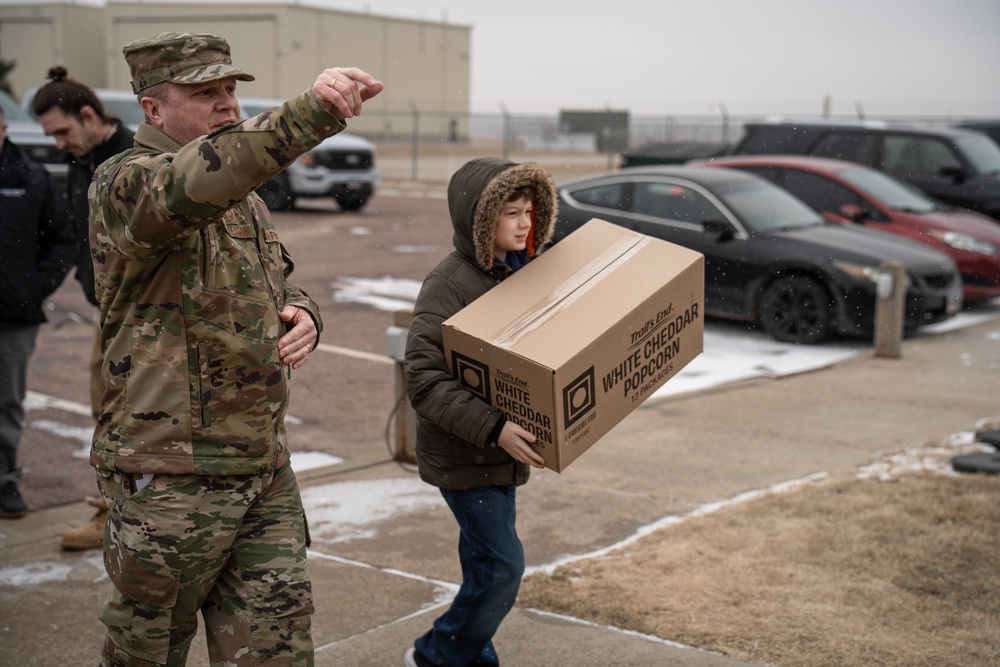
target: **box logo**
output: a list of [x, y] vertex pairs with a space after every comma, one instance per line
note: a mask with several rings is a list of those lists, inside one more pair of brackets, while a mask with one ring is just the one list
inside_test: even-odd
[[563, 398], [564, 420], [566, 429], [571, 426], [596, 406], [595, 380], [594, 367], [590, 368], [563, 388]]
[[487, 403], [491, 403], [489, 376], [489, 366], [457, 352], [452, 352], [452, 375], [457, 378], [463, 387]]

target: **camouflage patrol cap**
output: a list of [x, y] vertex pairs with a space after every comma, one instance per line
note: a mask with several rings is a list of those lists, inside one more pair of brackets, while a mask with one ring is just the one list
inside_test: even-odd
[[137, 94], [148, 87], [166, 81], [181, 84], [194, 84], [232, 77], [245, 81], [253, 81], [254, 77], [232, 65], [230, 48], [226, 40], [214, 34], [170, 32], [134, 41], [124, 47], [123, 52], [131, 71], [133, 92]]

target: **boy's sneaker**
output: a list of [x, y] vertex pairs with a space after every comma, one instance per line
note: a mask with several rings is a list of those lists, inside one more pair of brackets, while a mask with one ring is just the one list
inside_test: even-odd
[[81, 527], [69, 530], [63, 534], [61, 545], [63, 550], [83, 550], [103, 547], [104, 531], [108, 509], [103, 500], [91, 497], [86, 497], [85, 501], [97, 510], [88, 523]]
[[416, 652], [414, 647], [410, 647], [404, 655], [404, 667], [435, 667], [429, 662], [423, 656]]
[[23, 517], [27, 511], [27, 507], [20, 494], [18, 485], [19, 471], [0, 476], [0, 517], [7, 518], [16, 518]]

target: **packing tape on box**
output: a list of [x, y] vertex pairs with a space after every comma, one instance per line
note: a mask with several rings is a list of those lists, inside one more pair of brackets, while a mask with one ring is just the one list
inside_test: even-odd
[[498, 348], [509, 349], [525, 336], [536, 330], [561, 311], [583, 296], [600, 282], [601, 275], [612, 271], [636, 254], [651, 241], [648, 237], [639, 238], [622, 237], [565, 280], [560, 286], [528, 308], [524, 313], [492, 336], [491, 340]]

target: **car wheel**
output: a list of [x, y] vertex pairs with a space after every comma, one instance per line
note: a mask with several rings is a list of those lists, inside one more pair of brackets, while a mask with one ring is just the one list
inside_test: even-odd
[[269, 210], [276, 211], [286, 211], [292, 208], [294, 198], [292, 195], [287, 176], [285, 173], [280, 173], [267, 181], [257, 189], [257, 193], [265, 203]]
[[340, 195], [333, 197], [342, 210], [350, 212], [361, 209], [367, 202], [367, 197], [359, 195]]
[[804, 344], [815, 344], [825, 341], [832, 333], [834, 307], [832, 298], [825, 286], [818, 280], [809, 276], [794, 275], [778, 278], [767, 287], [762, 296], [760, 306], [760, 322], [765, 331], [778, 341]]

